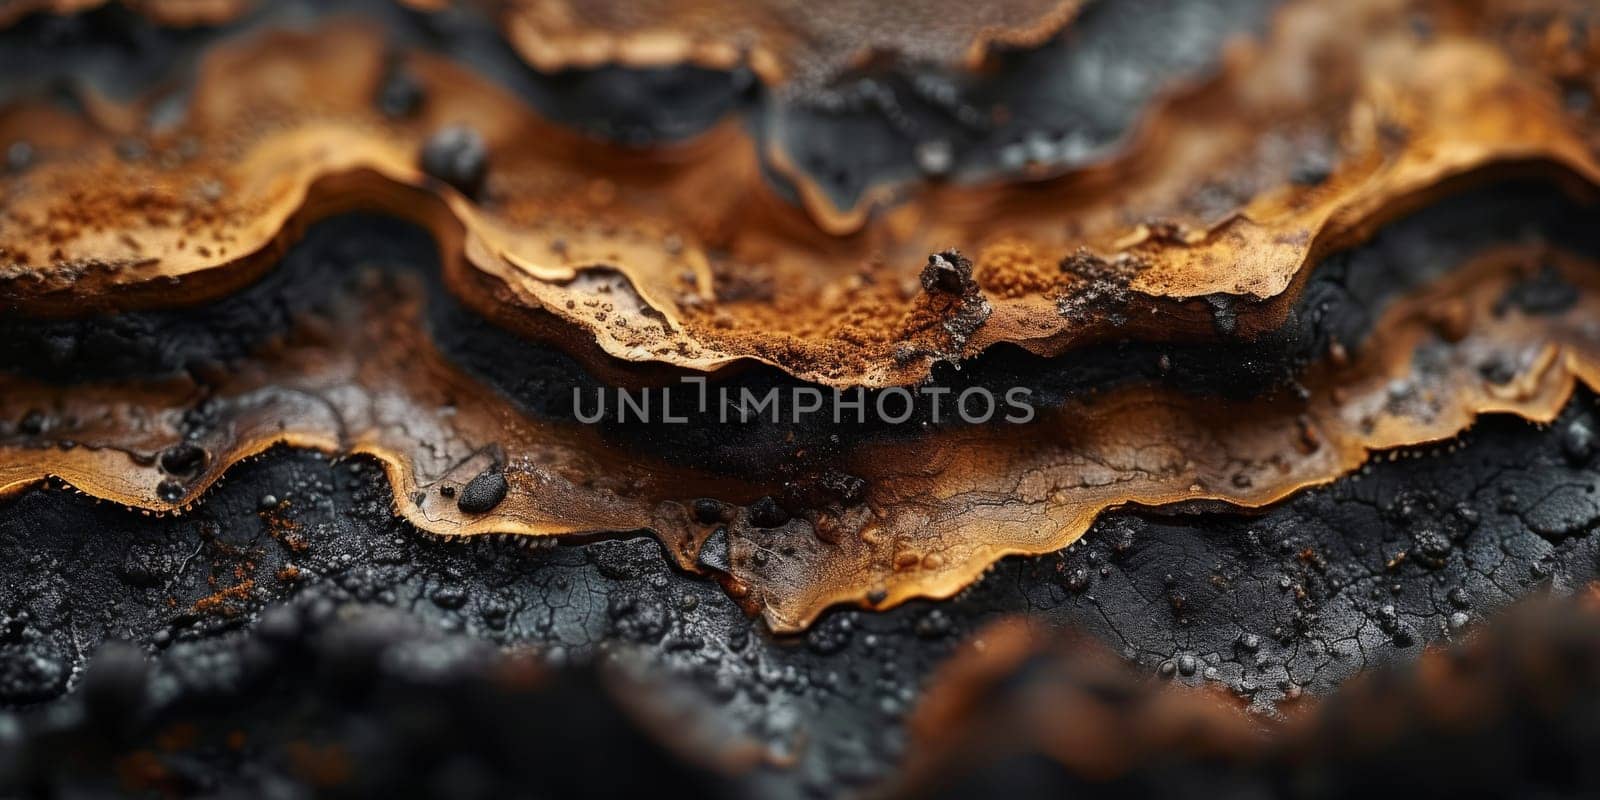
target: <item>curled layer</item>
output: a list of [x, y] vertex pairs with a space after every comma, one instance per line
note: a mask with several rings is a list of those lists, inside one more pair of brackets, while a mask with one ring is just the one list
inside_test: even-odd
[[1358, 355], [1315, 365], [1302, 379], [1308, 392], [1234, 401], [1199, 398], [1152, 386], [1131, 386], [1045, 410], [1030, 424], [938, 427], [921, 435], [849, 443], [818, 478], [806, 507], [777, 516], [765, 498], [787, 488], [759, 477], [733, 476], [659, 461], [599, 436], [593, 428], [531, 416], [450, 362], [423, 331], [416, 288], [379, 282], [359, 293], [367, 300], [303, 322], [282, 340], [226, 371], [165, 381], [62, 386], [8, 377], [0, 417], [9, 421], [0, 449], [0, 487], [13, 491], [53, 476], [97, 497], [156, 511], [183, 510], [233, 463], [278, 443], [373, 455], [386, 464], [402, 515], [424, 530], [455, 537], [495, 532], [550, 536], [650, 528], [684, 568], [716, 576], [778, 631], [797, 631], [837, 602], [878, 606], [957, 593], [1003, 555], [1051, 552], [1072, 543], [1108, 507], [1216, 500], [1254, 508], [1359, 468], [1371, 451], [1446, 439], [1468, 427], [1479, 413], [1506, 412], [1545, 422], [1557, 414], [1578, 381], [1600, 386], [1600, 274], [1593, 265], [1536, 247], [1506, 247], [1391, 305]]
[[[275, 250], [311, 218], [351, 207], [378, 207], [427, 222], [445, 247], [449, 286], [479, 312], [582, 353], [709, 371], [751, 359], [830, 386], [908, 384], [924, 378], [936, 362], [965, 358], [1005, 341], [1048, 355], [1109, 338], [1168, 341], [1255, 336], [1282, 324], [1312, 260], [1424, 201], [1454, 178], [1508, 165], [1563, 171], [1593, 183], [1600, 171], [1548, 85], [1454, 22], [1425, 37], [1407, 24], [1400, 4], [1375, 0], [1355, 4], [1294, 6], [1281, 16], [1267, 45], [1241, 50], [1218, 80], [1163, 104], [1123, 155], [1096, 167], [1037, 183], [991, 187], [939, 186], [893, 202], [885, 193], [841, 212], [776, 151], [765, 156], [794, 179], [807, 214], [791, 207], [764, 183], [762, 158], [732, 122], [684, 145], [639, 152], [586, 141], [524, 112], [515, 99], [444, 60], [416, 53], [398, 59], [371, 30], [335, 25], [311, 34], [274, 34], [223, 48], [204, 63], [185, 121], [169, 132], [137, 138], [123, 110], [94, 106], [88, 118], [41, 106], [13, 108], [0, 117], [0, 140], [29, 142], [34, 162], [0, 181], [8, 215], [1, 236], [0, 296], [11, 309], [39, 315], [169, 305], [220, 295], [257, 277]], [[917, 281], [929, 255], [953, 245], [975, 260], [972, 283], [955, 297]], [[399, 84], [421, 99], [398, 115], [381, 115], [377, 100]], [[427, 141], [448, 153], [429, 176], [420, 163]], [[465, 121], [482, 140], [475, 139], [444, 128]]]

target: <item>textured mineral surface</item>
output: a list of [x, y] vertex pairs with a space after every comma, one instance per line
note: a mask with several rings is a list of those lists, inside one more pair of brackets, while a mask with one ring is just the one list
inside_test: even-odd
[[714, 797], [1213, 792], [1225, 796], [1344, 796], [1360, 790], [1579, 794], [1594, 789], [1600, 582], [1600, 12], [1581, 0], [1011, 0], [1001, 3], [498, 1], [22, 2], [0, 4], [0, 795], [497, 796], [645, 793], [670, 782]]

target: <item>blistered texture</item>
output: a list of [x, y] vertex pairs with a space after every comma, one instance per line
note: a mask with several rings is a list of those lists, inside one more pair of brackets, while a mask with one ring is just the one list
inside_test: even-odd
[[[1067, 24], [1079, 7], [1080, 0], [1016, 0], [979, 4], [939, 0], [886, 4], [857, 0], [825, 0], [813, 4], [793, 0], [662, 2], [571, 2], [567, 0], [505, 0], [499, 4], [508, 37], [530, 63], [545, 71], [610, 64], [657, 66], [688, 62], [719, 69], [747, 66], [768, 83], [821, 84], [873, 58], [890, 57], [971, 68], [979, 66], [992, 49], [1037, 46]], [[423, 8], [439, 5], [431, 0], [411, 0]]]
[[[394, 210], [429, 224], [445, 252], [449, 286], [480, 311], [588, 355], [709, 370], [751, 359], [833, 386], [907, 384], [927, 375], [932, 365], [1012, 342], [1044, 355], [1111, 338], [1174, 340], [1252, 338], [1282, 325], [1314, 257], [1364, 237], [1377, 223], [1423, 202], [1455, 177], [1500, 165], [1595, 178], [1587, 144], [1537, 71], [1517, 68], [1486, 40], [1406, 24], [1403, 11], [1374, 2], [1286, 8], [1264, 46], [1243, 49], [1215, 81], [1174, 97], [1153, 112], [1123, 154], [1053, 180], [1023, 185], [930, 187], [872, 213], [884, 196], [839, 209], [777, 149], [766, 158], [794, 180], [804, 215], [766, 186], [762, 159], [736, 124], [726, 123], [690, 143], [638, 151], [591, 142], [542, 122], [499, 89], [430, 54], [394, 55], [373, 31], [331, 25], [311, 34], [273, 34], [217, 50], [204, 60], [184, 121], [159, 134], [138, 136], [114, 110], [71, 113], [43, 106], [14, 107], [0, 119], [0, 138], [28, 141], [30, 157], [0, 185], [8, 204], [3, 292], [13, 309], [55, 315], [209, 298], [249, 282], [304, 221], [350, 206]], [[915, 282], [928, 256], [955, 246], [973, 260], [981, 316]], [[399, 79], [422, 99], [395, 118], [381, 113], [383, 95]], [[1211, 309], [1229, 304], [1231, 323], [1218, 330]]]
[[[1262, 710], [1301, 711], [1358, 671], [1417, 656], [1425, 644], [1463, 638], [1519, 597], [1548, 590], [1565, 595], [1594, 579], [1597, 538], [1587, 488], [1596, 485], [1594, 396], [1584, 393], [1549, 427], [1492, 415], [1459, 441], [1385, 457], [1359, 474], [1255, 514], [1196, 508], [1180, 513], [1113, 513], [1071, 549], [1041, 558], [1011, 558], [960, 597], [877, 613], [837, 610], [799, 640], [762, 634], [714, 584], [678, 572], [648, 536], [548, 548], [524, 548], [513, 538], [437, 541], [390, 516], [388, 486], [375, 462], [274, 450], [235, 471], [189, 515], [152, 519], [60, 489], [35, 489], [5, 503], [0, 519], [0, 700], [15, 713], [0, 713], [0, 788], [29, 780], [63, 789], [118, 777], [69, 755], [106, 735], [194, 793], [210, 786], [305, 785], [293, 742], [346, 753], [351, 786], [433, 786], [449, 780], [527, 781], [526, 758], [560, 781], [583, 752], [548, 761], [518, 749], [514, 761], [484, 735], [456, 736], [464, 724], [498, 742], [548, 744], [550, 715], [475, 700], [483, 672], [497, 673], [491, 648], [527, 649], [553, 665], [633, 664], [653, 679], [657, 700], [686, 694], [687, 720], [722, 720], [742, 795], [832, 794], [884, 781], [906, 746], [900, 718], [913, 707], [946, 653], [999, 616], [1030, 613], [1044, 625], [1083, 629], [1149, 677], [1221, 690]], [[108, 640], [125, 641], [150, 658], [148, 684], [132, 678], [126, 657], [110, 666], [110, 701], [96, 717], [76, 713], [94, 692], [84, 671]], [[566, 737], [610, 751], [631, 746], [612, 723], [605, 693], [592, 693], [567, 683], [595, 708], [556, 712]], [[155, 736], [194, 732], [171, 748], [149, 747]], [[607, 770], [586, 774], [594, 781], [628, 780], [629, 771]], [[663, 739], [682, 744], [697, 727], [684, 724]], [[752, 762], [740, 761], [747, 742], [767, 752]], [[430, 721], [417, 727], [393, 723], [415, 713]]]
[[1221, 796], [1343, 797], [1365, 793], [1585, 794], [1600, 786], [1587, 763], [1586, 744], [1599, 734], [1593, 717], [1600, 703], [1600, 649], [1593, 593], [1582, 600], [1531, 602], [1465, 643], [1429, 654], [1405, 669], [1388, 669], [1347, 687], [1287, 725], [1266, 731], [1239, 716], [1215, 695], [1165, 691], [1133, 675], [1107, 653], [1078, 637], [1041, 635], [1015, 624], [995, 627], [943, 671], [914, 720], [913, 773], [898, 797], [1112, 796], [1203, 790]]

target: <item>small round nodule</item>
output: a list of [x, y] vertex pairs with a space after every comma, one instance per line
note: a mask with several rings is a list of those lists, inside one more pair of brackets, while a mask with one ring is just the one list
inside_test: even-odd
[[203, 469], [208, 459], [208, 455], [204, 449], [188, 442], [180, 442], [162, 451], [159, 457], [159, 464], [162, 470], [168, 474], [179, 476], [191, 476]]
[[915, 147], [914, 156], [919, 169], [925, 174], [931, 177], [943, 177], [949, 174], [954, 164], [954, 151], [949, 141], [939, 139], [922, 142]]
[[420, 158], [421, 168], [428, 174], [448, 184], [469, 197], [476, 197], [483, 188], [488, 169], [488, 155], [486, 143], [477, 131], [465, 125], [452, 125], [435, 132], [423, 145]]
[[470, 480], [458, 495], [457, 506], [461, 511], [471, 514], [480, 514], [488, 512], [500, 504], [506, 496], [509, 488], [507, 480], [500, 471], [488, 470]]

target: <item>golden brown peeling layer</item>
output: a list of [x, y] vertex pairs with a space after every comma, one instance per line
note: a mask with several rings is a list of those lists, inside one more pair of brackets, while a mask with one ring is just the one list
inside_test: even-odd
[[[1453, 178], [1530, 165], [1592, 183], [1600, 179], [1592, 153], [1542, 77], [1519, 68], [1455, 21], [1423, 38], [1408, 24], [1401, 2], [1366, 0], [1355, 4], [1297, 4], [1282, 14], [1266, 46], [1238, 50], [1218, 80], [1163, 103], [1124, 154], [1098, 166], [1034, 183], [987, 186], [931, 185], [904, 199], [883, 194], [841, 212], [796, 171], [806, 214], [782, 201], [763, 181], [760, 156], [731, 121], [689, 143], [640, 152], [588, 141], [530, 115], [516, 99], [440, 58], [411, 53], [396, 65], [378, 35], [354, 26], [333, 26], [311, 34], [272, 34], [221, 48], [204, 63], [187, 120], [173, 131], [141, 138], [151, 156], [132, 163], [115, 155], [137, 115], [96, 103], [90, 120], [38, 105], [0, 113], [0, 139], [31, 141], [39, 163], [0, 181], [0, 301], [12, 310], [57, 315], [194, 302], [249, 283], [302, 223], [336, 210], [375, 207], [425, 221], [443, 241], [448, 285], [478, 311], [588, 356], [597, 370], [606, 356], [704, 371], [752, 359], [831, 386], [913, 384], [938, 360], [967, 357], [1003, 341], [1050, 355], [1110, 337], [1193, 341], [1216, 337], [1205, 295], [1240, 295], [1236, 335], [1247, 338], [1280, 325], [1314, 259], [1450, 188]], [[431, 133], [465, 121], [487, 141], [489, 171], [484, 189], [472, 198], [423, 173], [417, 154]], [[974, 258], [987, 318], [954, 319], [965, 305], [917, 284], [927, 254], [955, 246]], [[426, 99], [416, 116], [396, 121], [379, 115], [373, 99], [398, 67], [423, 85]], [[1293, 183], [1297, 154], [1327, 147], [1335, 165], [1325, 181]]]
[[[1003, 555], [1053, 552], [1077, 539], [1102, 509], [1128, 504], [1156, 506], [1195, 500], [1219, 500], [1246, 507], [1262, 507], [1302, 488], [1331, 480], [1360, 466], [1373, 451], [1448, 439], [1470, 426], [1477, 413], [1506, 412], [1545, 422], [1558, 412], [1580, 379], [1593, 388], [1600, 373], [1600, 332], [1592, 322], [1600, 308], [1600, 278], [1590, 265], [1563, 264], [1563, 275], [1585, 291], [1581, 303], [1555, 317], [1526, 317], [1513, 310], [1498, 316], [1493, 309], [1515, 274], [1533, 266], [1534, 253], [1500, 252], [1398, 305], [1373, 329], [1372, 346], [1348, 365], [1321, 364], [1303, 379], [1312, 394], [1308, 402], [1287, 396], [1248, 402], [1200, 400], [1146, 388], [1124, 390], [1046, 414], [1034, 424], [948, 430], [908, 444], [865, 447], [848, 460], [847, 470], [868, 480], [868, 510], [823, 543], [803, 538], [793, 557], [755, 559], [756, 547], [778, 548], [796, 540], [778, 535], [755, 538], [748, 546], [750, 576], [734, 573], [762, 594], [768, 620], [781, 629], [804, 626], [824, 607], [879, 594], [886, 604], [921, 596], [945, 597], [958, 592]], [[1482, 377], [1487, 364], [1498, 364], [1517, 376], [1497, 385]], [[1419, 360], [1416, 348], [1438, 344], [1444, 351]]]
[[[851, 443], [835, 466], [866, 481], [859, 504], [821, 503], [780, 527], [757, 528], [742, 507], [711, 525], [696, 521], [691, 501], [705, 496], [744, 506], [781, 487], [654, 462], [575, 424], [534, 420], [439, 355], [422, 331], [415, 292], [389, 299], [373, 289], [371, 307], [305, 326], [247, 363], [196, 383], [55, 386], [8, 377], [0, 394], [0, 419], [25, 421], [0, 446], [0, 491], [16, 491], [53, 475], [97, 497], [160, 512], [185, 508], [231, 465], [280, 441], [335, 453], [367, 453], [385, 462], [401, 514], [422, 529], [445, 535], [512, 533], [543, 536], [650, 528], [683, 568], [713, 574], [779, 632], [800, 630], [833, 603], [888, 606], [915, 597], [948, 597], [1005, 555], [1051, 552], [1072, 543], [1105, 508], [1214, 500], [1255, 508], [1359, 468], [1372, 451], [1443, 440], [1462, 432], [1480, 413], [1505, 412], [1540, 421], [1553, 419], [1579, 380], [1600, 388], [1600, 269], [1531, 247], [1496, 251], [1393, 306], [1374, 327], [1370, 346], [1351, 359], [1317, 364], [1304, 378], [1309, 400], [1287, 394], [1247, 402], [1199, 398], [1148, 386], [1123, 389], [1040, 413], [1034, 423], [940, 428], [911, 438]], [[1571, 307], [1533, 314], [1502, 302], [1512, 284], [1547, 266], [1577, 290]], [[503, 475], [507, 492], [483, 508], [466, 502], [473, 478], [485, 472]], [[700, 551], [712, 533], [725, 526], [727, 551], [706, 565]], [[186, 435], [203, 457], [163, 458]]]

